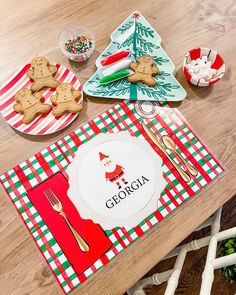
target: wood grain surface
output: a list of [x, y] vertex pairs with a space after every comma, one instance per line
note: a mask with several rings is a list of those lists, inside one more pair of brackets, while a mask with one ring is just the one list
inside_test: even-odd
[[[60, 63], [73, 70], [83, 84], [95, 70], [95, 60], [109, 42], [110, 33], [134, 10], [140, 10], [162, 37], [165, 50], [176, 65], [176, 76], [188, 93], [187, 99], [175, 105], [189, 121], [197, 133], [227, 168], [227, 173], [223, 178], [195, 198], [186, 203], [168, 218], [138, 241], [133, 244], [105, 267], [94, 275], [73, 293], [90, 295], [88, 294], [118, 295], [122, 294], [219, 207], [232, 197], [236, 191], [236, 105], [235, 101], [236, 77], [236, 60], [235, 56], [236, 44], [236, 6], [234, 0], [211, 0], [207, 1], [181, 0], [172, 1], [160, 0], [133, 1], [129, 0], [94, 1], [90, 0], [43, 0], [39, 1], [25, 0], [0, 0], [0, 80], [5, 78], [20, 65], [27, 63], [37, 54], [44, 55], [54, 62]], [[0, 196], [0, 294], [12, 295], [35, 294], [63, 294], [46, 265], [8, 198], [1, 187]], [[87, 97], [80, 117], [62, 132], [50, 136], [35, 137], [18, 134], [0, 118], [0, 174], [42, 149], [88, 120], [117, 102], [116, 100], [91, 98]], [[211, 47], [222, 55], [226, 64], [226, 73], [222, 81], [210, 88], [198, 88], [189, 85], [183, 77], [182, 68], [183, 57], [188, 50], [198, 46]], [[89, 60], [81, 64], [70, 62], [62, 55], [58, 47], [58, 36], [65, 26], [84, 24], [96, 34], [96, 50]]]

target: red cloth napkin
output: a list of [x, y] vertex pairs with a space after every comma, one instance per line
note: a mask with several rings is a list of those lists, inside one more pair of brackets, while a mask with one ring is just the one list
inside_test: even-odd
[[[73, 267], [75, 271], [79, 274], [83, 272], [105, 253], [112, 245], [110, 240], [100, 226], [94, 223], [90, 220], [85, 220], [81, 218], [76, 208], [67, 196], [68, 184], [67, 179], [60, 173], [56, 174], [28, 192], [28, 196], [31, 201], [42, 218]], [[62, 216], [53, 209], [45, 196], [43, 192], [49, 188], [53, 191], [62, 204], [63, 210], [66, 214], [69, 220], [75, 229], [86, 241], [89, 245], [90, 249], [88, 252], [82, 252], [79, 248], [77, 243], [73, 235]]]

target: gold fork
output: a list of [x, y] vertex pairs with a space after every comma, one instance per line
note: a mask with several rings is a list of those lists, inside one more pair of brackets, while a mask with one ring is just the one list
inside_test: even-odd
[[50, 204], [52, 208], [62, 216], [70, 229], [76, 240], [81, 251], [86, 252], [90, 251], [89, 250], [89, 247], [85, 240], [79, 235], [70, 222], [67, 217], [64, 211], [63, 210], [62, 204], [55, 194], [51, 189], [46, 189], [48, 190], [44, 191], [44, 194]]

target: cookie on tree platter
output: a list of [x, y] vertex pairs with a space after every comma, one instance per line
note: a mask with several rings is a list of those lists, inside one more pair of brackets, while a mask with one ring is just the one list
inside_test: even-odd
[[150, 87], [154, 87], [156, 83], [156, 80], [152, 77], [157, 75], [159, 70], [155, 65], [154, 67], [154, 62], [152, 58], [149, 56], [142, 56], [137, 60], [139, 61], [131, 63], [130, 67], [135, 73], [131, 75], [127, 78], [130, 83], [136, 83], [140, 82], [145, 84]]

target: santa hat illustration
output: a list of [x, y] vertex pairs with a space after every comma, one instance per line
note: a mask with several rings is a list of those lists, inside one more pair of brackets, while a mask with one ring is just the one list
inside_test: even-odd
[[100, 160], [101, 161], [105, 160], [104, 159], [109, 157], [109, 156], [102, 154], [104, 153], [99, 152]]

